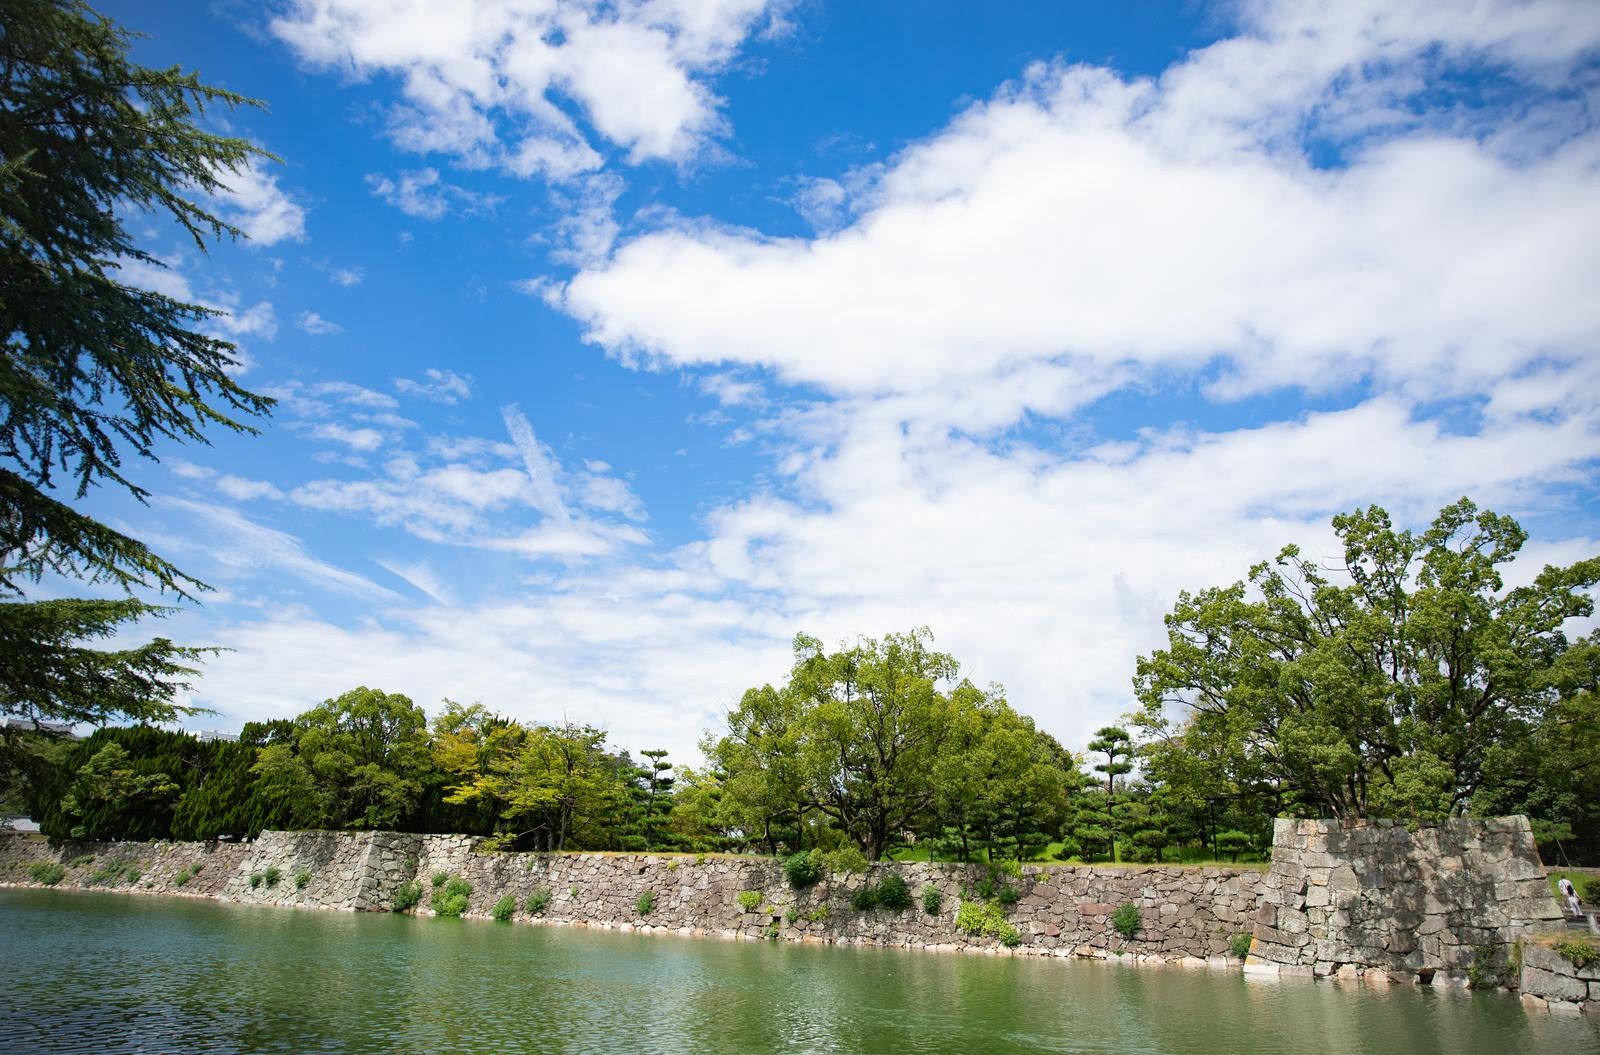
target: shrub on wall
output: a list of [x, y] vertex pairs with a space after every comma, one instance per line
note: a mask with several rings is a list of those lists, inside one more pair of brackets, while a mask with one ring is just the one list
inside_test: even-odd
[[1253, 942], [1253, 936], [1249, 933], [1234, 934], [1230, 941], [1230, 953], [1236, 958], [1242, 960], [1248, 956]]
[[1112, 914], [1110, 920], [1113, 928], [1125, 939], [1132, 939], [1142, 927], [1142, 919], [1138, 906], [1131, 902], [1120, 905]]
[[55, 861], [34, 861], [29, 866], [29, 875], [37, 882], [47, 886], [54, 886], [63, 879], [66, 873], [65, 867]]
[[552, 899], [552, 891], [546, 886], [541, 886], [532, 891], [527, 898], [526, 907], [529, 915], [539, 915], [548, 907]]
[[391, 910], [395, 912], [405, 912], [413, 908], [421, 901], [423, 889], [420, 883], [414, 881], [410, 881], [397, 886], [391, 904]]
[[260, 871], [250, 873], [249, 880], [249, 885], [252, 890], [256, 889], [260, 887], [263, 881], [263, 876]]
[[511, 920], [516, 908], [516, 898], [511, 895], [506, 895], [497, 901], [490, 912], [495, 920], [503, 922]]
[[431, 907], [437, 916], [458, 917], [467, 911], [472, 890], [471, 884], [462, 878], [448, 878], [446, 882], [436, 891], [431, 900]]
[[938, 887], [928, 885], [923, 888], [921, 895], [922, 904], [925, 912], [931, 915], [939, 914], [942, 904], [942, 894]]
[[655, 896], [653, 890], [647, 889], [639, 894], [635, 904], [636, 911], [639, 916], [647, 916], [653, 911]]
[[904, 879], [898, 873], [890, 873], [883, 878], [878, 887], [878, 901], [881, 906], [892, 911], [903, 911], [912, 905], [912, 897]]
[[868, 911], [877, 907], [880, 902], [878, 889], [870, 885], [864, 884], [852, 892], [850, 901], [852, 907], [858, 911]]
[[755, 890], [743, 890], [737, 896], [737, 900], [744, 912], [754, 912], [760, 904], [763, 896], [761, 891]]
[[269, 888], [276, 886], [281, 877], [281, 871], [275, 866], [270, 866], [262, 871], [263, 880]]
[[432, 874], [431, 880], [432, 886], [436, 889], [445, 885], [449, 878], [448, 872], [439, 871]]
[[789, 856], [784, 863], [784, 872], [789, 885], [795, 889], [802, 889], [813, 885], [822, 878], [822, 865], [821, 856], [817, 850], [799, 852]]
[[309, 870], [305, 869], [300, 869], [295, 874], [295, 884], [297, 889], [304, 889], [308, 884], [311, 878], [311, 874]]

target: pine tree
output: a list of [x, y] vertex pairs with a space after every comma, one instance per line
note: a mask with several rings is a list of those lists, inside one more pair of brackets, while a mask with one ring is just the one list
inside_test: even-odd
[[[169, 610], [140, 596], [188, 600], [207, 588], [134, 539], [72, 508], [93, 486], [109, 484], [145, 501], [149, 494], [124, 469], [128, 456], [155, 459], [160, 442], [205, 442], [207, 428], [253, 433], [248, 419], [269, 413], [272, 401], [239, 387], [227, 371], [237, 365], [234, 345], [204, 332], [216, 310], [180, 301], [120, 280], [123, 263], [163, 267], [128, 231], [126, 217], [166, 214], [204, 251], [210, 241], [242, 234], [212, 211], [211, 202], [229, 178], [266, 153], [245, 140], [210, 133], [198, 125], [208, 108], [261, 105], [240, 95], [202, 84], [195, 73], [140, 67], [127, 57], [132, 35], [75, 0], [9, 0], [0, 6], [0, 383], [0, 716], [98, 724], [115, 718], [159, 722], [189, 711], [175, 700], [204, 650], [158, 638], [136, 647], [95, 648], [134, 620]], [[28, 588], [48, 576], [111, 586], [111, 598], [30, 600]], [[14, 764], [14, 740], [0, 741], [0, 768]]]

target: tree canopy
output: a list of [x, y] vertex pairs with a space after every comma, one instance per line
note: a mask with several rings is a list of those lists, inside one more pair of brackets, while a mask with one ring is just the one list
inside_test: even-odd
[[1464, 499], [1448, 507], [1420, 534], [1396, 528], [1378, 506], [1333, 518], [1343, 550], [1342, 565], [1327, 570], [1292, 546], [1251, 569], [1247, 581], [1181, 595], [1167, 622], [1168, 646], [1138, 660], [1135, 688], [1153, 726], [1167, 707], [1182, 707], [1189, 715], [1166, 752], [1205, 761], [1212, 775], [1236, 786], [1274, 782], [1304, 810], [1341, 818], [1384, 816], [1430, 820], [1465, 811], [1493, 772], [1495, 758], [1529, 741], [1562, 698], [1562, 673], [1593, 665], [1594, 641], [1568, 642], [1563, 622], [1593, 612], [1587, 590], [1600, 580], [1600, 557], [1543, 569], [1526, 584], [1506, 589], [1501, 571], [1517, 554], [1528, 537], [1514, 519], [1481, 510]]
[[[103, 651], [92, 646], [132, 620], [164, 611], [135, 591], [186, 599], [205, 586], [129, 536], [73, 508], [92, 486], [110, 484], [144, 501], [148, 492], [126, 471], [126, 458], [155, 458], [163, 443], [204, 442], [208, 428], [250, 433], [250, 419], [268, 413], [273, 401], [243, 389], [229, 373], [238, 365], [235, 346], [209, 332], [215, 309], [180, 301], [122, 278], [129, 266], [162, 267], [128, 227], [131, 218], [167, 217], [203, 251], [213, 239], [240, 236], [213, 208], [229, 177], [267, 154], [245, 139], [213, 133], [200, 124], [209, 108], [259, 104], [177, 69], [153, 70], [129, 61], [130, 34], [76, 0], [14, 0], [0, 6], [0, 377], [0, 714], [94, 724], [118, 718], [165, 721], [184, 711], [175, 698], [203, 651], [158, 638], [141, 646]], [[111, 585], [124, 593], [111, 599], [28, 600], [28, 587], [47, 575]]]

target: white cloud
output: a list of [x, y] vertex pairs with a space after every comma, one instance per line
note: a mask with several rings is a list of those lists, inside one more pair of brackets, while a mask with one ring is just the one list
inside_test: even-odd
[[[574, 560], [607, 555], [648, 541], [648, 536], [634, 524], [646, 518], [642, 503], [625, 482], [592, 465], [570, 472], [548, 446], [538, 439], [526, 417], [513, 405], [501, 411], [511, 442], [499, 443], [478, 439], [435, 439], [422, 454], [394, 448], [376, 473], [359, 479], [312, 480], [293, 489], [287, 497], [302, 508], [364, 518], [379, 526], [396, 527], [429, 542], [515, 554], [531, 559], [550, 558]], [[353, 429], [331, 422], [311, 427], [310, 436], [343, 443], [367, 454], [385, 446], [385, 436], [373, 429]]]
[[223, 173], [220, 178], [226, 190], [220, 197], [225, 218], [243, 231], [252, 244], [268, 246], [285, 241], [304, 241], [306, 211], [280, 188], [275, 175], [263, 167], [266, 163], [258, 159], [247, 164], [235, 173]]
[[309, 584], [369, 600], [393, 600], [398, 595], [364, 577], [320, 560], [310, 555], [298, 539], [287, 533], [261, 524], [230, 508], [200, 501], [172, 498], [157, 498], [157, 504], [183, 514], [191, 523], [203, 521], [203, 530], [191, 533], [192, 542], [231, 574], [268, 570], [285, 572]]
[[366, 175], [366, 183], [373, 194], [408, 215], [427, 220], [438, 220], [453, 213], [469, 215], [490, 212], [504, 200], [501, 196], [472, 191], [443, 180], [437, 169], [430, 167], [401, 173], [397, 180], [375, 173]]
[[237, 501], [247, 501], [263, 498], [276, 500], [283, 498], [283, 492], [274, 485], [268, 482], [250, 479], [230, 474], [225, 474], [218, 477], [215, 483], [216, 489], [226, 496]]
[[518, 174], [566, 180], [601, 167], [600, 157], [574, 119], [581, 116], [600, 138], [624, 150], [632, 163], [658, 159], [689, 162], [726, 130], [718, 100], [705, 81], [732, 61], [743, 40], [783, 14], [787, 0], [575, 0], [558, 4], [543, 0], [462, 0], [453, 3], [406, 0], [294, 0], [270, 28], [308, 64], [362, 78], [381, 73], [398, 76], [405, 102], [391, 111], [390, 134], [407, 149], [450, 153], [472, 165], [496, 164]]
[[[838, 179], [843, 199], [815, 238], [787, 239], [682, 220], [622, 244], [562, 288], [526, 287], [567, 307], [608, 351], [633, 362], [684, 366], [771, 460], [758, 479], [705, 514], [701, 536], [671, 550], [652, 549], [627, 474], [593, 457], [567, 465], [514, 407], [503, 412], [510, 441], [434, 436], [350, 480], [318, 480], [291, 491], [290, 502], [400, 528], [475, 567], [450, 578], [408, 558], [385, 565], [435, 601], [351, 626], [293, 611], [229, 625], [212, 638], [239, 649], [209, 665], [201, 697], [260, 715], [369, 681], [431, 701], [448, 694], [538, 719], [568, 711], [612, 728], [626, 747], [663, 743], [682, 756], [747, 686], [782, 678], [797, 629], [834, 641], [929, 623], [977, 682], [1004, 681], [1014, 702], [1071, 746], [1130, 705], [1134, 658], [1162, 644], [1162, 618], [1179, 591], [1232, 582], [1288, 541], [1336, 560], [1328, 514], [1377, 502], [1414, 527], [1461, 493], [1524, 520], [1537, 537], [1509, 582], [1544, 560], [1568, 561], [1600, 551], [1592, 532], [1562, 527], [1564, 507], [1592, 493], [1600, 449], [1600, 304], [1589, 289], [1600, 268], [1600, 142], [1588, 115], [1551, 119], [1544, 92], [1600, 40], [1600, 9], [1581, 3], [1243, 4], [1241, 36], [1192, 55], [1155, 80], [1128, 80], [1102, 68], [1041, 66], [881, 167]], [[1457, 66], [1477, 63], [1524, 82], [1528, 106], [1457, 108], [1427, 87]], [[436, 84], [443, 114], [475, 68], [494, 97], [496, 61], [452, 65]], [[446, 133], [492, 160], [502, 132], [467, 123]], [[1199, 393], [1207, 427], [1169, 419], [1172, 402]], [[1308, 160], [1311, 142], [1344, 150], [1344, 164], [1319, 168]], [[1282, 398], [1221, 407], [1236, 395], [1288, 387]], [[509, 581], [503, 554], [541, 560]], [[441, 39], [437, 65], [472, 50]], [[505, 689], [512, 683], [541, 686], [536, 703]], [[1324, 394], [1309, 412], [1294, 387]], [[1081, 413], [1112, 393], [1114, 411]], [[465, 118], [493, 110], [469, 100]]]
[[450, 405], [472, 397], [471, 378], [451, 371], [429, 368], [424, 371], [424, 380], [420, 381], [406, 378], [396, 378], [393, 383], [396, 389], [404, 394], [415, 396]]
[[322, 336], [336, 334], [343, 331], [343, 327], [322, 317], [319, 313], [307, 310], [298, 315], [297, 323], [302, 330], [311, 336]]
[[[945, 405], [999, 381], [999, 425], [1030, 409], [1057, 415], [1073, 408], [1075, 390], [1138, 379], [1157, 371], [1218, 371], [1213, 394], [1231, 397], [1287, 385], [1321, 389], [1365, 378], [1434, 394], [1469, 392], [1549, 356], [1565, 362], [1590, 355], [1600, 334], [1600, 300], [1588, 294], [1600, 266], [1600, 136], [1586, 118], [1534, 157], [1501, 149], [1524, 116], [1430, 114], [1418, 90], [1438, 64], [1456, 56], [1519, 64], [1529, 77], [1556, 76], [1600, 37], [1600, 7], [1522, 3], [1431, 4], [1425, 17], [1406, 4], [1253, 5], [1252, 35], [1203, 49], [1156, 80], [1127, 80], [1102, 67], [1041, 65], [872, 174], [850, 203], [855, 220], [812, 238], [776, 238], [701, 222], [678, 222], [623, 243], [606, 262], [585, 267], [566, 287], [559, 301], [586, 326], [589, 338], [629, 362], [768, 367], [785, 380], [839, 394], [922, 393]], [[1312, 168], [1304, 144], [1319, 137], [1344, 144], [1346, 167]]]
[[358, 451], [371, 453], [385, 444], [384, 436], [380, 431], [370, 428], [353, 428], [332, 422], [315, 425], [309, 430], [309, 434], [314, 438], [346, 445]]
[[329, 273], [330, 281], [339, 286], [348, 288], [361, 284], [365, 277], [365, 269], [357, 266], [337, 268]]

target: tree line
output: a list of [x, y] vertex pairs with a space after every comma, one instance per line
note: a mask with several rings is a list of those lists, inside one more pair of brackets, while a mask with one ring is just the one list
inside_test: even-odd
[[1132, 709], [1073, 751], [1010, 705], [1000, 685], [976, 686], [925, 629], [828, 648], [802, 633], [785, 680], [750, 688], [701, 744], [704, 766], [674, 766], [660, 748], [629, 755], [591, 725], [527, 723], [448, 700], [431, 722], [407, 697], [361, 688], [312, 708], [293, 720], [247, 725], [238, 743], [208, 743], [150, 726], [106, 729], [75, 745], [38, 743], [31, 805], [52, 837], [118, 838], [248, 836], [263, 828], [395, 828], [480, 834], [507, 848], [790, 852], [851, 847], [868, 859], [907, 854], [954, 860], [1040, 859], [1153, 862], [1264, 856], [1276, 816], [1393, 817], [1424, 824], [1453, 816], [1527, 813], [1554, 859], [1594, 860], [1600, 850], [1600, 632], [1569, 641], [1563, 628], [1591, 612], [1600, 559], [1547, 569], [1509, 589], [1500, 575], [1527, 538], [1515, 521], [1461, 501], [1444, 509], [1425, 532], [1398, 531], [1378, 507], [1334, 518], [1344, 563], [1328, 569], [1288, 547], [1235, 584], [1180, 596], [1167, 620], [1168, 645], [1137, 660]]

